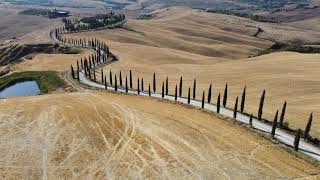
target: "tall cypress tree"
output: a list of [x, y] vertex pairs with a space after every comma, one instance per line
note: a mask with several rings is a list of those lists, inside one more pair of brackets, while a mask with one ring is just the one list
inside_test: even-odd
[[263, 92], [261, 96], [259, 105], [258, 116], [258, 120], [261, 121], [262, 116], [263, 112], [263, 108], [265, 96], [265, 90], [263, 90]]
[[211, 102], [211, 98], [212, 88], [212, 84], [210, 84], [208, 91], [208, 98], [207, 98], [209, 105]]
[[304, 139], [307, 139], [309, 137], [309, 133], [311, 129], [312, 122], [313, 118], [313, 113], [311, 113], [309, 117], [308, 122], [305, 129], [304, 134]]
[[175, 87], [175, 101], [177, 101], [177, 84]]
[[128, 93], [128, 82], [127, 77], [126, 75], [125, 81], [125, 85], [126, 93]]
[[81, 70], [77, 69], [77, 79], [79, 83], [80, 81], [80, 71]]
[[190, 104], [190, 88], [189, 86], [188, 93], [188, 104]]
[[166, 93], [164, 94], [168, 95], [168, 87], [169, 89], [168, 85], [169, 87], [168, 82], [168, 76], [166, 79]]
[[203, 91], [202, 102], [202, 109], [204, 109], [204, 105], [205, 97], [205, 91]]
[[196, 79], [194, 79], [193, 90], [193, 100], [195, 100], [196, 96]]
[[150, 97], [151, 95], [151, 91], [150, 84], [149, 82], [149, 86], [148, 91]]
[[217, 113], [220, 113], [220, 95], [221, 97], [220, 92], [217, 99]]
[[104, 82], [104, 78], [103, 69], [101, 67], [101, 79], [102, 85]]
[[107, 84], [106, 77], [105, 75], [104, 80], [105, 90], [107, 90]]
[[130, 69], [129, 79], [130, 81], [130, 89], [132, 89], [132, 73]]
[[154, 72], [153, 77], [153, 91], [155, 94], [156, 90], [156, 76]]
[[112, 73], [111, 69], [109, 74], [110, 82], [111, 87], [113, 84], [112, 75]]
[[275, 137], [275, 133], [278, 121], [278, 109], [275, 115], [272, 127], [271, 133], [271, 137], [274, 138]]
[[120, 69], [119, 79], [120, 77], [119, 81], [120, 79], [120, 86], [123, 87], [122, 78], [122, 73]]
[[246, 85], [243, 90], [243, 92], [241, 102], [241, 107], [240, 112], [243, 113], [245, 105], [246, 91]]
[[144, 79], [142, 77], [141, 82], [141, 89], [143, 93], [144, 91]]
[[91, 69], [88, 69], [89, 80], [90, 78], [91, 80]]
[[282, 128], [283, 126], [284, 119], [286, 110], [287, 102], [285, 101], [284, 103], [280, 117], [279, 123], [279, 127]]
[[117, 85], [117, 77], [115, 73], [115, 90], [116, 92], [118, 88]]
[[298, 151], [299, 149], [300, 137], [301, 131], [299, 128], [298, 131], [295, 137], [294, 142], [294, 147], [295, 151]]
[[179, 90], [179, 97], [182, 97], [182, 83], [183, 79], [182, 81], [182, 76], [180, 77]]
[[164, 81], [162, 84], [162, 98], [164, 98]]
[[137, 86], [138, 93], [140, 96], [140, 81], [138, 77]]
[[223, 105], [225, 108], [227, 104], [228, 90], [228, 86], [226, 82], [224, 93], [223, 101]]
[[238, 106], [238, 97], [236, 97], [236, 99], [234, 107], [233, 117], [235, 120], [237, 116]]
[[71, 66], [71, 74], [73, 79], [75, 79], [74, 69], [72, 65]]
[[77, 69], [79, 69], [79, 61], [77, 59]]

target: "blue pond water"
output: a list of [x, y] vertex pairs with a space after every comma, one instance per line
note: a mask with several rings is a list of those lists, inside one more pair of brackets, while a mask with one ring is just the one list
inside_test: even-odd
[[1, 91], [0, 92], [0, 98], [5, 98], [21, 96], [28, 96], [40, 94], [40, 90], [38, 84], [35, 82], [37, 81], [23, 81], [25, 82], [20, 82], [8, 87]]

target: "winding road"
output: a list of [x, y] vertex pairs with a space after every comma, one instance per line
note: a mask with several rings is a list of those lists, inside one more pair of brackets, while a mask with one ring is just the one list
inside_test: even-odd
[[[307, 142], [301, 138], [299, 146], [299, 151], [319, 161], [320, 161], [320, 148], [317, 147]], [[274, 138], [278, 140], [282, 143], [289, 146], [293, 147], [295, 136], [285, 131], [278, 128], [275, 133], [275, 137]], [[88, 86], [100, 89], [105, 89], [105, 85], [100, 84], [96, 82], [92, 81], [86, 77], [83, 70], [80, 70], [79, 77], [80, 83], [84, 84]], [[267, 124], [260, 121], [253, 117], [252, 127], [265, 133], [271, 134], [272, 125]], [[170, 95], [166, 95], [162, 98], [162, 95], [158, 93], [151, 93], [151, 97], [160, 99], [165, 99], [171, 101], [175, 101], [175, 97]], [[250, 117], [244, 114], [238, 112], [236, 120], [243, 123], [248, 124]], [[220, 114], [226, 117], [233, 118], [233, 111], [222, 107], [220, 109]], [[210, 112], [217, 113], [217, 106], [213, 104], [205, 103], [204, 105], [204, 109]], [[197, 100], [191, 100], [189, 105], [197, 108], [202, 108], [202, 102]], [[188, 104], [188, 99], [183, 97], [178, 97], [177, 102], [184, 104]], [[70, 46], [74, 46], [76, 45], [67, 44], [63, 43], [56, 38], [52, 32], [51, 37], [55, 42]], [[123, 93], [127, 93], [123, 87], [117, 87], [117, 91]], [[128, 90], [128, 94], [133, 94], [138, 95], [138, 92], [135, 90]], [[148, 92], [142, 92], [140, 91], [139, 95], [144, 96], [149, 96]], [[100, 59], [101, 64], [96, 68], [98, 68], [111, 62], [104, 63], [102, 59]], [[114, 87], [108, 85], [107, 87], [108, 91], [115, 91]], [[77, 46], [77, 47], [88, 48], [92, 48], [90, 47]], [[105, 52], [101, 50], [101, 53], [104, 54]], [[98, 49], [93, 49], [96, 51]], [[124, 23], [119, 23], [122, 24]]]

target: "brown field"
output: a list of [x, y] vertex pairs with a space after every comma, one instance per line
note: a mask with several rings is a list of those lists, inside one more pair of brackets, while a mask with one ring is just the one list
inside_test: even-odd
[[[286, 120], [292, 128], [304, 128], [309, 112], [315, 112], [315, 119], [320, 116], [319, 99], [319, 81], [316, 77], [320, 69], [319, 54], [303, 54], [288, 52], [270, 54], [254, 58], [245, 58], [254, 54], [270, 45], [270, 41], [252, 37], [255, 32], [255, 28], [247, 27], [247, 21], [243, 24], [234, 24], [239, 18], [219, 15], [209, 14], [182, 9], [176, 9], [159, 13], [157, 19], [145, 21], [130, 20], [127, 26], [132, 30], [118, 29], [84, 33], [71, 35], [77, 37], [95, 37], [110, 44], [112, 50], [120, 57], [120, 61], [104, 68], [107, 72], [111, 69], [115, 72], [124, 71], [126, 75], [130, 69], [133, 71], [135, 83], [138, 77], [144, 77], [145, 87], [151, 81], [153, 72], [157, 73], [158, 87], [160, 93], [162, 83], [168, 75], [171, 94], [181, 75], [184, 80], [184, 96], [187, 96], [187, 87], [192, 86], [193, 79], [197, 78], [197, 97], [201, 100], [202, 90], [206, 90], [212, 82], [214, 89], [214, 103], [219, 91], [222, 92], [226, 81], [229, 85], [229, 101], [228, 106], [232, 108], [236, 96], [241, 96], [243, 86], [248, 85], [246, 112], [256, 114], [258, 107], [259, 99], [263, 89], [267, 90], [264, 115], [265, 118], [272, 119], [277, 109], [281, 110], [284, 101], [288, 100], [288, 106]], [[295, 38], [294, 31], [299, 31], [291, 26], [292, 32], [283, 33], [284, 29], [281, 25], [278, 29], [274, 29], [273, 33], [262, 35], [268, 37], [280, 37], [292, 42]], [[311, 134], [320, 137], [320, 121], [314, 121]], [[310, 34], [304, 37], [306, 42], [314, 35]], [[265, 28], [271, 28], [271, 25], [265, 24]], [[313, 40], [318, 40], [319, 36]]]
[[70, 65], [73, 64], [75, 65], [77, 61], [84, 57], [85, 57], [89, 56], [92, 52], [88, 50], [85, 50], [78, 54], [37, 54], [30, 60], [26, 59], [26, 58], [21, 62], [12, 66], [11, 69], [13, 71], [58, 71], [62, 72], [70, 69]]
[[23, 178], [36, 179], [44, 178], [53, 179], [87, 178], [100, 179], [112, 178], [185, 179], [205, 178], [226, 179], [264, 179], [311, 177], [315, 178], [320, 172], [317, 167], [293, 156], [280, 147], [232, 122], [198, 110], [147, 98], [109, 93], [98, 93], [88, 91], [74, 94], [55, 94], [42, 96], [14, 98], [0, 101], [0, 176], [4, 179], [19, 179]]
[[17, 37], [13, 42], [22, 44], [27, 43], [46, 43], [51, 42], [49, 35], [50, 30], [54, 27], [59, 26], [62, 24], [59, 19], [53, 20], [49, 20], [48, 18], [36, 16], [30, 16], [17, 14], [24, 9], [20, 9], [4, 4], [0, 4], [0, 44], [10, 40], [14, 37]]

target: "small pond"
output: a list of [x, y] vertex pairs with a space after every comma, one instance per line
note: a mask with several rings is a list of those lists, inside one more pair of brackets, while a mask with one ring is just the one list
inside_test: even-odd
[[25, 82], [20, 82], [12, 85], [6, 88], [1, 91], [0, 92], [0, 98], [5, 98], [21, 96], [28, 96], [40, 94], [40, 90], [38, 85], [36, 81], [23, 81]]

